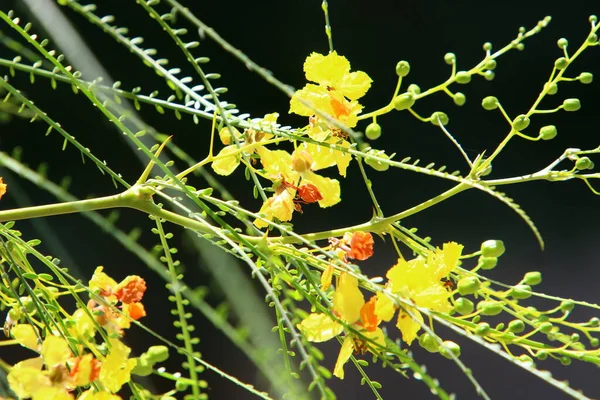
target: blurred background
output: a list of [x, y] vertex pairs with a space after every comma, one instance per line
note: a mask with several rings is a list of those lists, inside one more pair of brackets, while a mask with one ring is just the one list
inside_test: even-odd
[[[471, 68], [484, 57], [483, 42], [491, 42], [497, 50], [516, 37], [520, 25], [529, 29], [549, 14], [552, 23], [539, 34], [525, 41], [524, 52], [513, 50], [497, 60], [496, 78], [489, 82], [476, 76], [470, 84], [451, 87], [467, 96], [466, 106], [457, 107], [447, 95], [437, 94], [420, 101], [414, 109], [424, 116], [443, 110], [451, 120], [447, 127], [472, 159], [486, 149], [491, 151], [509, 129], [499, 112], [482, 110], [482, 97], [496, 95], [511, 117], [529, 110], [550, 74], [555, 59], [563, 55], [556, 43], [560, 37], [568, 38], [571, 55], [589, 34], [589, 14], [600, 14], [600, 5], [595, 2], [531, 1], [478, 2], [458, 1], [329, 1], [334, 48], [349, 59], [353, 69], [367, 72], [375, 83], [361, 102], [369, 111], [387, 104], [396, 84], [395, 65], [400, 59], [410, 61], [411, 71], [404, 84], [417, 83], [423, 90], [443, 82], [451, 71], [442, 58], [447, 51], [456, 53], [459, 70]], [[580, 181], [556, 183], [536, 182], [501, 188], [533, 218], [547, 244], [543, 252], [525, 223], [505, 205], [482, 192], [468, 191], [402, 222], [439, 245], [451, 239], [465, 245], [467, 252], [474, 252], [485, 239], [503, 239], [507, 251], [489, 277], [508, 283], [517, 283], [527, 271], [541, 271], [544, 279], [537, 291], [600, 304], [598, 258], [600, 200]], [[182, 1], [196, 16], [282, 81], [298, 89], [305, 84], [302, 63], [311, 52], [328, 52], [321, 1], [266, 1], [228, 2]], [[72, 215], [16, 224], [27, 239], [41, 237], [44, 251], [61, 259], [63, 266], [76, 268], [86, 280], [100, 264], [118, 281], [128, 274], [142, 274], [148, 281], [146, 324], [165, 336], [174, 337], [164, 283], [123, 247], [81, 216]], [[573, 82], [559, 85], [559, 94], [547, 98], [540, 108], [552, 109], [570, 97], [578, 97], [583, 105], [579, 112], [539, 115], [532, 119], [528, 133], [552, 123], [558, 127], [558, 136], [552, 141], [532, 142], [514, 139], [495, 163], [492, 178], [517, 176], [541, 170], [570, 147], [589, 149], [599, 146], [600, 82], [589, 85]], [[33, 86], [27, 74], [19, 73], [11, 82], [130, 183], [144, 170], [136, 152], [82, 95], [75, 95], [68, 85], [54, 89], [39, 77]], [[89, 162], [83, 164], [74, 147], [61, 151], [62, 139], [57, 133], [45, 137], [46, 125], [16, 118], [0, 126], [0, 151], [10, 153], [17, 146], [22, 148], [22, 160], [32, 167], [48, 162], [48, 178], [57, 181], [70, 175], [72, 194], [82, 198], [116, 193], [112, 183]], [[200, 32], [200, 45], [192, 54], [212, 58], [206, 70], [222, 74], [221, 83], [230, 90], [223, 98], [255, 117], [278, 111], [283, 125], [302, 126], [307, 120], [287, 114], [289, 98], [256, 75]], [[372, 146], [396, 154], [398, 160], [408, 156], [467, 172], [464, 160], [438, 127], [419, 122], [408, 113], [395, 112], [378, 119], [384, 133]], [[462, 359], [492, 398], [567, 398], [562, 392], [484, 349], [439, 328], [438, 334], [462, 344]], [[141, 85], [144, 94], [160, 89], [160, 99], [171, 95], [163, 81], [110, 37], [67, 8], [59, 9], [113, 80], [122, 81], [124, 90]], [[313, 206], [293, 219], [298, 233], [343, 227], [366, 221], [372, 216], [371, 204], [355, 162], [342, 182], [342, 203], [324, 210]], [[449, 182], [400, 170], [381, 173], [367, 169], [384, 212], [389, 215], [418, 204], [450, 187]], [[78, 69], [94, 62], [72, 43], [74, 37], [50, 0], [1, 0], [1, 11], [13, 9], [43, 37], [48, 36]], [[99, 3], [97, 15], [115, 14], [117, 25], [129, 27], [130, 36], [144, 36], [146, 47], [153, 47], [173, 65], [192, 73], [172, 41], [134, 1], [108, 1]], [[212, 267], [199, 257], [178, 227], [172, 227], [182, 263], [186, 265], [185, 280], [192, 287], [208, 287], [208, 302], [218, 306], [238, 289], [223, 276], [231, 267], [232, 275], [250, 277], [248, 270], [226, 264]], [[246, 381], [266, 389], [251, 362], [196, 312], [194, 322], [201, 340], [198, 349], [207, 361]], [[162, 114], [144, 105], [139, 115], [156, 130], [173, 136], [173, 141], [198, 160], [208, 153], [210, 122], [193, 123], [189, 116], [179, 121], [169, 112]], [[411, 346], [417, 360], [450, 391], [465, 399], [478, 397], [470, 384], [452, 361], [428, 353], [415, 345]], [[50, 203], [56, 199], [0, 166], [0, 174], [9, 185], [9, 192], [0, 204], [1, 209]], [[597, 367], [575, 362], [566, 368], [557, 361], [537, 362], [591, 397], [600, 397]], [[383, 398], [431, 398], [425, 385], [374, 365], [367, 372], [383, 384]], [[345, 381], [329, 381], [340, 399], [372, 399], [369, 389], [360, 385], [359, 374], [347, 365]], [[361, 264], [362, 271], [371, 276], [381, 275], [396, 261], [392, 247], [376, 238], [375, 257]], [[138, 242], [150, 249], [157, 241], [149, 231], [153, 223], [137, 211], [123, 210], [117, 225], [126, 232], [137, 225], [145, 229]], [[258, 210], [261, 203], [252, 197], [252, 186], [239, 171], [222, 181], [247, 209]], [[249, 394], [212, 373], [205, 373], [211, 399], [251, 399]], [[570, 68], [569, 77], [587, 71], [600, 75], [600, 48], [590, 48]], [[339, 348], [335, 343], [321, 345], [326, 354], [324, 365], [332, 368]], [[141, 332], [132, 345], [137, 352], [145, 350], [152, 339]], [[594, 315], [590, 310], [576, 309], [572, 318], [586, 320]], [[16, 54], [0, 46], [0, 57], [10, 59]], [[249, 284], [256, 298], [264, 296], [259, 285]], [[17, 38], [6, 25], [0, 25], [2, 33]], [[0, 356], [10, 358], [10, 350], [0, 347]], [[196, 177], [192, 184], [201, 188], [207, 184]], [[198, 34], [190, 28], [189, 40], [198, 40]], [[168, 387], [157, 380], [157, 391]]]

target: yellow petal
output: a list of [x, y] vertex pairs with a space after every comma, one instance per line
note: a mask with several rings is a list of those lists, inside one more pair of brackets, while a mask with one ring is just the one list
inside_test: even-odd
[[17, 324], [10, 331], [14, 339], [21, 345], [34, 351], [39, 352], [38, 337], [35, 330], [31, 325], [27, 324]]
[[223, 176], [227, 176], [231, 174], [237, 168], [240, 163], [240, 154], [236, 145], [231, 145], [223, 148], [217, 155], [218, 159], [212, 162], [211, 166], [214, 171], [218, 174]]
[[403, 306], [410, 311], [412, 315], [414, 315], [417, 321], [413, 320], [402, 308], [399, 311], [398, 318], [396, 326], [402, 332], [402, 338], [409, 346], [416, 337], [419, 330], [424, 322], [421, 313], [413, 307]]
[[[264, 214], [267, 219], [272, 220], [277, 217], [281, 221], [291, 221], [294, 208], [293, 200], [294, 196], [289, 189], [284, 189], [280, 194], [275, 194], [264, 202], [263, 205], [259, 211], [259, 214]], [[265, 228], [269, 224], [262, 220], [257, 218], [253, 224], [259, 228]]]
[[334, 269], [333, 265], [329, 265], [322, 273], [321, 278], [321, 288], [324, 292], [325, 291], [329, 288], [332, 282], [333, 275]]
[[[339, 174], [344, 177], [346, 176], [346, 171], [349, 164], [352, 159], [352, 155], [350, 153], [344, 152], [338, 150], [334, 150], [333, 154], [338, 168]], [[344, 140], [339, 141], [339, 139], [335, 138], [330, 138], [328, 141], [329, 143], [336, 144], [341, 147], [345, 148], [349, 148], [350, 144], [348, 141]]]
[[48, 386], [43, 388], [36, 392], [32, 398], [32, 400], [46, 400], [50, 399], [55, 400], [71, 400], [75, 398], [63, 387], [61, 386]]
[[355, 100], [365, 95], [369, 89], [371, 85], [372, 81], [370, 77], [363, 71], [357, 71], [345, 75], [339, 89], [345, 97], [351, 100]]
[[334, 51], [325, 56], [317, 53], [313, 53], [308, 56], [304, 64], [304, 70], [307, 80], [315, 82], [330, 88], [337, 89], [342, 83], [344, 76], [350, 73], [350, 62], [343, 56], [339, 55]]
[[78, 398], [77, 400], [121, 400], [121, 397], [104, 391], [100, 392], [95, 392], [91, 389], [89, 389], [81, 394]]
[[260, 155], [262, 166], [268, 173], [268, 177], [271, 179], [275, 179], [283, 177], [291, 184], [295, 184], [299, 178], [299, 174], [292, 169], [292, 155], [286, 151], [282, 150], [269, 150], [264, 147], [259, 147], [256, 152]]
[[[95, 291], [102, 291], [111, 292], [113, 288], [117, 286], [117, 282], [103, 272], [103, 268], [104, 267], [100, 266], [95, 269], [95, 271], [89, 283], [90, 290]], [[110, 301], [116, 301], [116, 296], [110, 296], [106, 298]]]
[[360, 317], [360, 311], [365, 302], [364, 297], [358, 286], [358, 279], [346, 273], [341, 273], [338, 279], [338, 284], [335, 291], [333, 299], [333, 309], [341, 319], [350, 324], [356, 322]]
[[[310, 154], [314, 161], [313, 170], [316, 171], [335, 165], [337, 165], [340, 175], [345, 177], [347, 168], [352, 159], [352, 155], [348, 153], [333, 149], [327, 147], [309, 143], [305, 143], [301, 146]], [[336, 137], [332, 137], [326, 140], [326, 143], [334, 144], [344, 148], [349, 148], [350, 143], [345, 140]]]
[[74, 328], [70, 328], [70, 332], [73, 336], [81, 338], [85, 340], [89, 339], [94, 336], [95, 332], [95, 322], [83, 309], [79, 308], [73, 314], [72, 318], [75, 322]]
[[306, 172], [302, 175], [303, 179], [302, 183], [311, 183], [317, 187], [324, 198], [318, 202], [320, 207], [324, 208], [332, 206], [340, 202], [341, 196], [340, 184], [338, 180], [323, 177], [312, 172]]
[[110, 352], [102, 364], [99, 379], [108, 391], [114, 393], [119, 391], [123, 384], [129, 381], [131, 371], [137, 363], [136, 359], [128, 359], [128, 356], [131, 350], [117, 339], [109, 339], [110, 345]]
[[308, 341], [315, 342], [324, 342], [340, 334], [343, 330], [343, 326], [335, 321], [325, 314], [318, 314], [312, 313], [296, 326], [301, 331]]
[[42, 373], [43, 361], [40, 356], [36, 358], [25, 360], [14, 365], [7, 376], [7, 380], [12, 391], [20, 398], [26, 398], [30, 397], [39, 390], [44, 387], [49, 386], [52, 384], [48, 376]]
[[93, 370], [96, 364], [94, 357], [92, 354], [89, 353], [82, 356], [81, 359], [77, 360], [77, 370], [75, 374], [71, 383], [74, 386], [80, 387], [89, 385], [91, 381], [90, 378], [93, 377]]
[[387, 295], [378, 291], [377, 296], [377, 301], [375, 307], [375, 314], [378, 319], [388, 322], [392, 319], [395, 312], [396, 308], [392, 299]]
[[354, 350], [354, 342], [353, 338], [349, 335], [347, 335], [343, 343], [335, 365], [333, 374], [340, 379], [344, 379], [344, 366], [346, 362], [350, 359]]
[[447, 313], [452, 308], [448, 300], [449, 294], [448, 290], [443, 285], [441, 282], [432, 282], [429, 286], [414, 293], [411, 297], [418, 306], [434, 310], [435, 311]]
[[437, 274], [436, 278], [439, 280], [447, 276], [451, 271], [455, 269], [458, 264], [464, 246], [461, 245], [455, 242], [450, 242], [448, 243], [444, 243], [441, 253], [441, 264], [438, 268]]
[[367, 342], [366, 345], [368, 346], [369, 350], [375, 353], [381, 353], [382, 349], [378, 346], [380, 346], [385, 349], [386, 345], [385, 336], [383, 332], [380, 328], [375, 329], [377, 330], [371, 332], [365, 331], [360, 333], [375, 343], [377, 345]]
[[67, 360], [73, 356], [68, 344], [65, 339], [52, 335], [48, 335], [45, 339], [42, 346], [41, 354], [44, 360], [44, 362], [48, 367], [52, 367], [58, 364], [65, 364]]
[[326, 88], [308, 83], [305, 87], [295, 92], [290, 101], [290, 106], [289, 113], [294, 113], [303, 116], [312, 116], [317, 114], [316, 109], [321, 113], [325, 113], [333, 118], [334, 114], [331, 104], [331, 97]]

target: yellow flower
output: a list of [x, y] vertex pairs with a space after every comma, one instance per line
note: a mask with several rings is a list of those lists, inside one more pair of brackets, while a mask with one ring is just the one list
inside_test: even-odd
[[[449, 274], [457, 265], [463, 246], [453, 242], [444, 245], [442, 250], [438, 249], [429, 253], [427, 259], [421, 256], [409, 261], [401, 259], [385, 274], [388, 279], [387, 288], [396, 295], [412, 302], [417, 306], [439, 312], [448, 313], [451, 309], [451, 305], [448, 300], [449, 292], [441, 280]], [[401, 332], [403, 340], [410, 345], [415, 338], [423, 323], [423, 318], [420, 312], [414, 307], [403, 305], [398, 315], [397, 326]], [[394, 311], [393, 301], [387, 295], [378, 293], [379, 301], [375, 308], [375, 313], [380, 319], [388, 321], [392, 318]]]
[[131, 349], [124, 345], [123, 343], [116, 339], [109, 339], [110, 348], [110, 352], [103, 362], [101, 368], [99, 377], [100, 381], [109, 392], [114, 393], [118, 392], [124, 384], [130, 380], [131, 371], [137, 364], [137, 359], [128, 359]]
[[7, 186], [3, 181], [2, 177], [0, 177], [0, 200], [4, 194], [5, 194], [7, 190]]
[[[283, 222], [291, 220], [294, 209], [294, 202], [293, 202], [295, 191], [292, 193], [292, 189], [284, 188], [282, 187], [279, 192], [277, 192], [271, 197], [266, 200], [259, 211], [259, 214], [263, 214], [266, 219], [271, 220], [276, 218]], [[268, 226], [268, 223], [261, 219], [256, 218], [254, 222], [254, 225], [259, 228], [264, 228]]]
[[110, 302], [117, 302], [117, 297], [113, 294], [113, 290], [118, 286], [117, 282], [105, 273], [103, 271], [103, 266], [98, 266], [95, 270], [93, 275], [89, 282], [89, 286], [90, 290], [96, 292]]
[[39, 349], [38, 340], [38, 336], [35, 329], [31, 325], [27, 324], [16, 324], [10, 331], [14, 339], [21, 345], [32, 350], [37, 352]]
[[365, 95], [369, 88], [372, 81], [368, 75], [362, 71], [350, 72], [350, 62], [343, 56], [339, 55], [334, 51], [325, 56], [317, 53], [312, 53], [306, 60], [304, 64], [304, 69], [307, 80], [315, 82], [324, 87], [333, 90], [338, 91], [350, 100], [355, 100]]

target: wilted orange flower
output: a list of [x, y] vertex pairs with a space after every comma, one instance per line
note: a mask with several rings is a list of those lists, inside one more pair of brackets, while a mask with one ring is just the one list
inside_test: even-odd
[[374, 241], [371, 233], [367, 232], [357, 231], [358, 232], [349, 233], [349, 232], [344, 235], [343, 241], [349, 245], [350, 249], [348, 252], [348, 257], [359, 260], [365, 260], [372, 256], [374, 251], [373, 250]]
[[319, 190], [315, 185], [310, 183], [299, 186], [297, 191], [299, 196], [301, 200], [307, 203], [313, 203], [322, 200], [323, 196]]
[[5, 194], [7, 190], [7, 186], [3, 181], [2, 177], [0, 177], [0, 200], [4, 194]]
[[141, 300], [146, 289], [146, 284], [144, 280], [140, 277], [136, 275], [132, 275], [125, 278], [117, 287], [115, 291], [115, 294], [122, 303], [127, 304], [137, 302]]

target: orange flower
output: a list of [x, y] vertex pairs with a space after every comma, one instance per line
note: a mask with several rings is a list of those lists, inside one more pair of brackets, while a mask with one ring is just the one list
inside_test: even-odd
[[381, 321], [375, 313], [375, 309], [377, 301], [377, 296], [372, 296], [370, 300], [363, 305], [360, 312], [362, 324], [365, 329], [369, 332], [374, 332], [377, 328]]
[[126, 277], [116, 288], [114, 292], [117, 297], [122, 303], [126, 304], [138, 302], [141, 300], [146, 289], [146, 284], [143, 278], [135, 275]]
[[358, 232], [349, 233], [349, 232], [345, 234], [343, 240], [348, 247], [349, 247], [349, 251], [347, 253], [349, 258], [360, 260], [365, 260], [372, 256], [374, 251], [373, 250], [374, 241], [371, 233], [367, 232], [358, 231]]
[[133, 303], [128, 303], [123, 305], [123, 312], [128, 315], [134, 320], [137, 320], [147, 315], [144, 307], [142, 303], [136, 302], [131, 302]]
[[0, 177], [0, 200], [4, 194], [5, 194], [7, 190], [7, 186], [3, 181], [2, 177]]
[[317, 187], [311, 183], [310, 183], [299, 186], [297, 189], [298, 195], [303, 202], [310, 203], [314, 203], [323, 199], [323, 196]]

